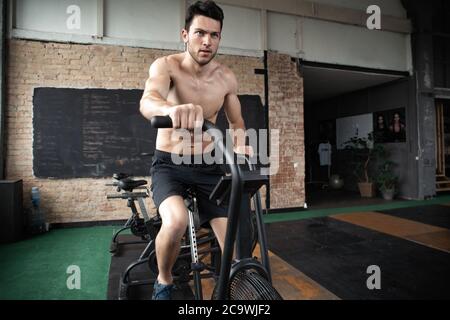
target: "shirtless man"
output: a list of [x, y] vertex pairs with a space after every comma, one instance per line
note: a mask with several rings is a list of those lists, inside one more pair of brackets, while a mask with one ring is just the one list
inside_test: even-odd
[[[140, 111], [145, 118], [150, 119], [154, 116], [170, 116], [173, 123], [173, 129], [158, 129], [155, 154], [151, 170], [153, 199], [162, 219], [162, 225], [155, 242], [159, 273], [153, 291], [152, 299], [170, 299], [173, 286], [173, 280], [171, 270], [179, 253], [181, 239], [187, 228], [188, 217], [183, 198], [187, 187], [195, 187], [201, 223], [209, 222], [222, 250], [227, 226], [227, 208], [218, 206], [207, 198], [223, 173], [218, 164], [208, 165], [204, 164], [196, 165], [187, 164], [175, 165], [171, 156], [180, 154], [180, 142], [173, 134], [176, 129], [190, 129], [201, 128], [204, 118], [215, 123], [219, 110], [223, 106], [231, 129], [245, 129], [244, 122], [241, 113], [241, 106], [237, 96], [237, 81], [231, 70], [214, 60], [220, 42], [223, 19], [223, 11], [212, 1], [198, 1], [187, 9], [185, 28], [181, 32], [186, 48], [185, 52], [159, 58], [151, 65], [143, 96], [140, 103]], [[191, 150], [191, 155], [199, 151], [203, 153], [211, 141], [204, 138], [200, 147], [194, 147], [193, 140], [185, 141], [189, 146], [182, 146], [181, 150]], [[237, 142], [244, 141], [235, 137], [235, 152], [248, 153], [249, 149]]]

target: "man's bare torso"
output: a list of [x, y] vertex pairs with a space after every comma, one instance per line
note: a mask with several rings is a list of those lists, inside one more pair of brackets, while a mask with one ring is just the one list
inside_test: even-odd
[[[171, 80], [170, 89], [167, 97], [167, 101], [174, 105], [187, 104], [191, 103], [202, 107], [204, 120], [205, 119], [215, 123], [218, 114], [224, 102], [226, 96], [229, 92], [228, 71], [225, 67], [215, 61], [211, 61], [205, 73], [200, 75], [194, 75], [183, 68], [182, 61], [185, 53], [171, 55], [166, 57], [166, 63]], [[179, 139], [182, 133], [174, 134], [174, 129], [159, 129], [156, 144], [158, 150], [174, 153], [183, 154], [190, 150], [190, 154], [204, 152], [206, 148], [211, 142], [207, 139], [201, 142], [200, 137], [196, 137], [195, 141], [200, 141], [194, 146], [194, 137], [192, 132], [190, 140], [184, 139], [181, 144]]]

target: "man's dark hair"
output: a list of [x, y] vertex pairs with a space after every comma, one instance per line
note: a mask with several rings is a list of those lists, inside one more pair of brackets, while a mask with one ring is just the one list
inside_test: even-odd
[[198, 15], [205, 16], [221, 22], [220, 24], [222, 30], [224, 16], [221, 8], [213, 1], [209, 0], [205, 1], [198, 1], [193, 4], [187, 9], [185, 21], [185, 30], [189, 30], [190, 27], [195, 16]]

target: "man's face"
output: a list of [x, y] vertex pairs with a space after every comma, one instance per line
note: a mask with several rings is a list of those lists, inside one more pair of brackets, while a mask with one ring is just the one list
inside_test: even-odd
[[216, 20], [204, 16], [198, 15], [195, 16], [189, 29], [189, 31], [183, 29], [182, 34], [183, 40], [187, 46], [187, 49], [191, 57], [201, 66], [208, 64], [213, 59], [217, 52], [221, 36], [220, 22]]

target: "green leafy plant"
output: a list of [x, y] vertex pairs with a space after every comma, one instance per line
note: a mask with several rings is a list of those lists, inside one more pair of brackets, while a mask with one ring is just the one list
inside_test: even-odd
[[369, 183], [373, 180], [371, 177], [369, 170], [372, 163], [376, 161], [377, 157], [385, 153], [385, 149], [382, 144], [374, 143], [373, 134], [372, 132], [366, 137], [361, 138], [356, 136], [349, 139], [348, 141], [344, 142], [344, 150], [350, 151], [352, 164], [351, 164], [354, 168], [353, 172], [357, 178], [359, 182], [364, 182]]
[[394, 173], [393, 167], [394, 168], [396, 164], [390, 160], [386, 160], [380, 164], [377, 174], [376, 179], [376, 183], [379, 189], [383, 192], [387, 191], [388, 190], [395, 190], [396, 186], [398, 182], [398, 178]]

